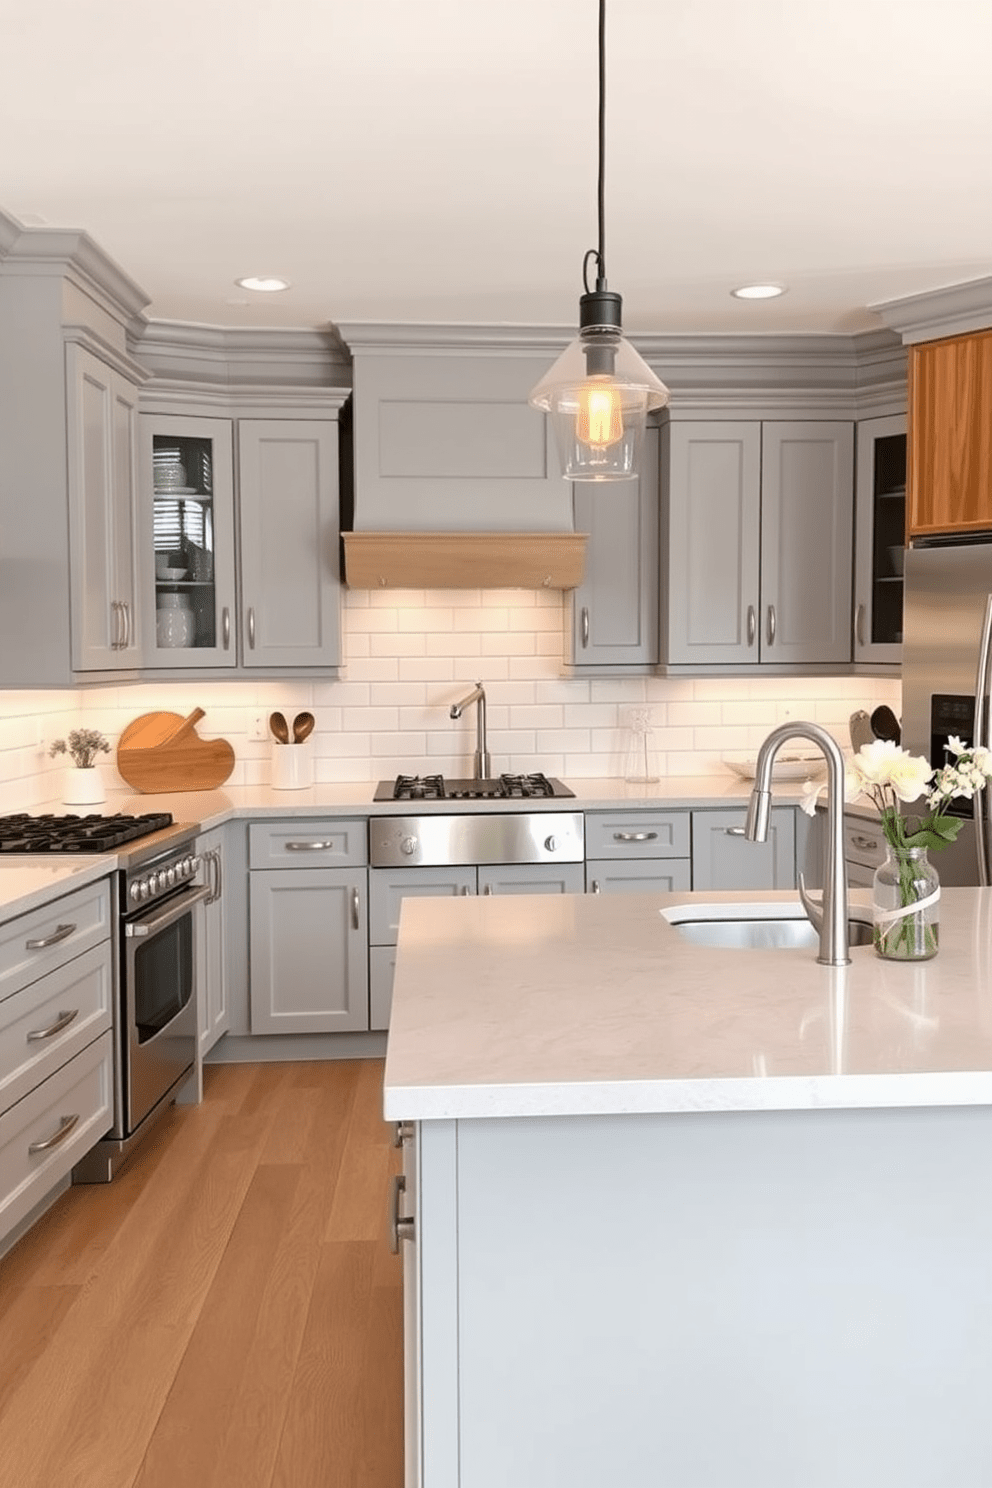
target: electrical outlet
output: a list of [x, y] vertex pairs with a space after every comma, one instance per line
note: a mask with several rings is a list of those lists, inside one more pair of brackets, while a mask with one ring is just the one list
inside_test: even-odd
[[264, 713], [259, 712], [251, 716], [248, 732], [248, 740], [254, 742], [264, 742], [268, 736], [267, 722]]

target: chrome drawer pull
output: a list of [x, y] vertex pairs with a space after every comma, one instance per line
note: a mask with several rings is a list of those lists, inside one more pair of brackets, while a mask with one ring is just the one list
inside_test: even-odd
[[71, 1024], [78, 1015], [78, 1008], [61, 1013], [55, 1022], [45, 1029], [29, 1031], [26, 1037], [28, 1042], [46, 1040], [56, 1035]]
[[769, 646], [775, 642], [777, 630], [777, 622], [775, 606], [769, 604], [767, 618], [767, 638]]
[[306, 842], [298, 841], [287, 841], [284, 845], [285, 850], [290, 851], [322, 851], [331, 849], [334, 845], [332, 840]]
[[360, 896], [357, 888], [351, 889], [351, 918], [352, 928], [356, 931], [360, 929]]
[[248, 644], [250, 649], [255, 649], [255, 612], [254, 607], [249, 607], [247, 617]]
[[594, 879], [591, 884], [591, 891], [593, 894], [597, 894], [601, 893], [601, 889], [600, 880]]
[[590, 637], [590, 616], [588, 607], [583, 607], [581, 613], [581, 645], [583, 649], [588, 648]]
[[855, 834], [852, 838], [853, 845], [863, 850], [879, 850], [881, 845], [878, 840]]
[[224, 651], [230, 648], [231, 633], [230, 614], [229, 607], [225, 606], [222, 610], [222, 643]]
[[415, 1220], [411, 1217], [401, 1217], [399, 1211], [401, 1197], [405, 1191], [406, 1183], [403, 1174], [393, 1175], [390, 1205], [390, 1249], [393, 1254], [398, 1254], [401, 1240], [413, 1240], [415, 1233]]
[[28, 1148], [28, 1154], [33, 1156], [51, 1150], [62, 1143], [71, 1133], [80, 1119], [78, 1114], [62, 1117], [60, 1128], [51, 1137], [31, 1143]]
[[635, 832], [618, 831], [613, 834], [615, 841], [622, 842], [646, 842], [656, 840], [658, 836], [657, 831]]
[[395, 1123], [394, 1137], [392, 1145], [396, 1148], [401, 1148], [406, 1140], [413, 1139], [414, 1131], [414, 1124], [410, 1121], [399, 1121]]
[[860, 603], [857, 607], [855, 628], [856, 640], [859, 647], [865, 646], [865, 630], [864, 626], [865, 616], [865, 605]]
[[44, 938], [28, 940], [25, 944], [27, 950], [39, 950], [46, 949], [63, 941], [75, 932], [78, 927], [74, 922], [69, 924], [60, 924], [52, 934]]
[[746, 829], [742, 826], [735, 826], [724, 829], [725, 835], [739, 837], [744, 837], [746, 834]]
[[748, 605], [747, 612], [747, 643], [748, 647], [753, 646], [756, 638], [756, 614], [754, 605]]

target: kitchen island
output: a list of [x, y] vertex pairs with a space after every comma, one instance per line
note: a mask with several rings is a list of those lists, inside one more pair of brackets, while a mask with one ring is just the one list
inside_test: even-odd
[[[817, 966], [814, 950], [722, 951], [689, 944], [661, 913], [700, 897], [681, 894], [405, 903], [385, 1080], [386, 1117], [409, 1123], [400, 1216], [414, 1218], [414, 1240], [404, 1247], [408, 1302], [408, 1483], [430, 1488], [656, 1485], [701, 1488], [983, 1488], [992, 1480], [992, 1184], [992, 890], [945, 890], [938, 958], [916, 967], [882, 961], [866, 946], [841, 970]], [[794, 895], [746, 895], [748, 901], [792, 906]]]

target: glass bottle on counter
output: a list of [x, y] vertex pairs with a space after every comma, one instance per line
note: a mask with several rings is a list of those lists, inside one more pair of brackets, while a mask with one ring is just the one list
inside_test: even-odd
[[634, 708], [629, 711], [627, 722], [624, 754], [623, 777], [626, 782], [636, 784], [656, 782], [661, 778], [655, 738], [650, 719], [650, 710], [646, 708]]

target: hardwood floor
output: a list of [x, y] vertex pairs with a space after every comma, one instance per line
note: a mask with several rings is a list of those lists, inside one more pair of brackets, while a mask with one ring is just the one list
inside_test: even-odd
[[202, 1106], [173, 1108], [111, 1185], [71, 1188], [0, 1263], [0, 1488], [403, 1488], [401, 1263], [387, 1248], [388, 1181], [400, 1163], [381, 1113], [382, 1061], [207, 1066]]

